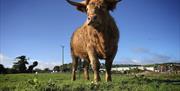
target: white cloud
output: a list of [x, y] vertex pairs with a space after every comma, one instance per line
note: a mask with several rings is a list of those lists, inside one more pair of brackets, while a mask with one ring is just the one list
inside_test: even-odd
[[176, 58], [173, 57], [165, 54], [161, 54], [156, 52], [154, 52], [148, 49], [139, 47], [140, 48], [136, 48], [132, 49], [132, 52], [136, 54], [133, 55], [136, 55], [135, 59], [138, 58], [142, 58], [139, 60], [135, 60], [131, 58], [128, 59], [135, 63], [144, 64], [149, 64], [160, 63], [175, 62], [179, 62], [180, 59]]
[[38, 61], [38, 66], [34, 68], [40, 68], [41, 69], [48, 68], [53, 69], [54, 66], [59, 65], [60, 65], [60, 63], [56, 61], [52, 62], [53, 61]]
[[140, 48], [134, 48], [133, 47], [132, 52], [137, 53], [150, 53], [150, 50], [149, 49], [138, 47]]
[[12, 67], [13, 62], [14, 62], [13, 58], [11, 58], [1, 53], [0, 54], [0, 64], [2, 64], [6, 67]]
[[142, 60], [132, 59], [132, 63], [133, 62], [136, 64], [142, 64], [141, 61]]
[[42, 69], [42, 70], [46, 68], [53, 69], [55, 67], [53, 66], [59, 65], [57, 66], [61, 65], [59, 61], [49, 61], [47, 60], [43, 61], [36, 59], [29, 59], [28, 61], [29, 65], [28, 63], [27, 68], [28, 66], [33, 64], [34, 61], [37, 61], [38, 63], [38, 65], [34, 68], [36, 69], [37, 68]]
[[141, 64], [141, 60], [137, 59], [129, 58], [122, 58], [122, 60], [121, 58], [119, 62], [115, 62], [116, 65], [116, 63], [119, 64]]
[[140, 65], [149, 64], [162, 63], [175, 62], [179, 63], [180, 61], [180, 59], [176, 59], [166, 55], [158, 54], [157, 53], [155, 54], [156, 53], [152, 54], [147, 57], [141, 57], [137, 56], [132, 58], [130, 57], [124, 57], [122, 58], [118, 61], [114, 61], [114, 64], [136, 64]]

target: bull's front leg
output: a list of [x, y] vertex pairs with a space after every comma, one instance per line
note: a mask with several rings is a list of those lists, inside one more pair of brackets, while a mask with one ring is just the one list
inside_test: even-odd
[[99, 75], [100, 63], [97, 57], [95, 50], [91, 48], [91, 49], [88, 50], [88, 54], [91, 64], [92, 68], [94, 72], [94, 81], [97, 82], [101, 80]]
[[92, 60], [91, 64], [94, 72], [94, 81], [97, 82], [101, 80], [100, 77], [99, 73], [100, 65], [99, 60]]

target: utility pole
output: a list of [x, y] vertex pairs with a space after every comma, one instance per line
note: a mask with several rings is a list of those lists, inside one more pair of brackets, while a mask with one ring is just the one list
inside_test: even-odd
[[62, 51], [62, 72], [64, 69], [63, 67], [64, 63], [64, 45], [61, 45]]

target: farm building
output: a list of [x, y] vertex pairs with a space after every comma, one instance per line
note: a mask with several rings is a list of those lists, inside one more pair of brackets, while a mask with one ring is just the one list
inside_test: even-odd
[[120, 67], [112, 68], [111, 71], [119, 71], [123, 72], [129, 70], [137, 68], [138, 69], [143, 70], [154, 71], [154, 67], [149, 67], [139, 66], [137, 67]]

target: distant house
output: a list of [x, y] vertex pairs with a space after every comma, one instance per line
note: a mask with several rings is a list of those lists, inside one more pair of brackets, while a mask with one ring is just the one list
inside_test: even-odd
[[168, 70], [168, 66], [167, 65], [163, 65], [163, 64], [159, 66], [159, 72], [167, 72]]
[[172, 72], [179, 73], [180, 71], [180, 64], [172, 64], [169, 66], [169, 70], [167, 71]]
[[151, 71], [155, 71], [155, 68], [153, 67], [145, 67], [145, 70]]
[[138, 66], [137, 68], [141, 70], [145, 70], [145, 67], [143, 66]]

